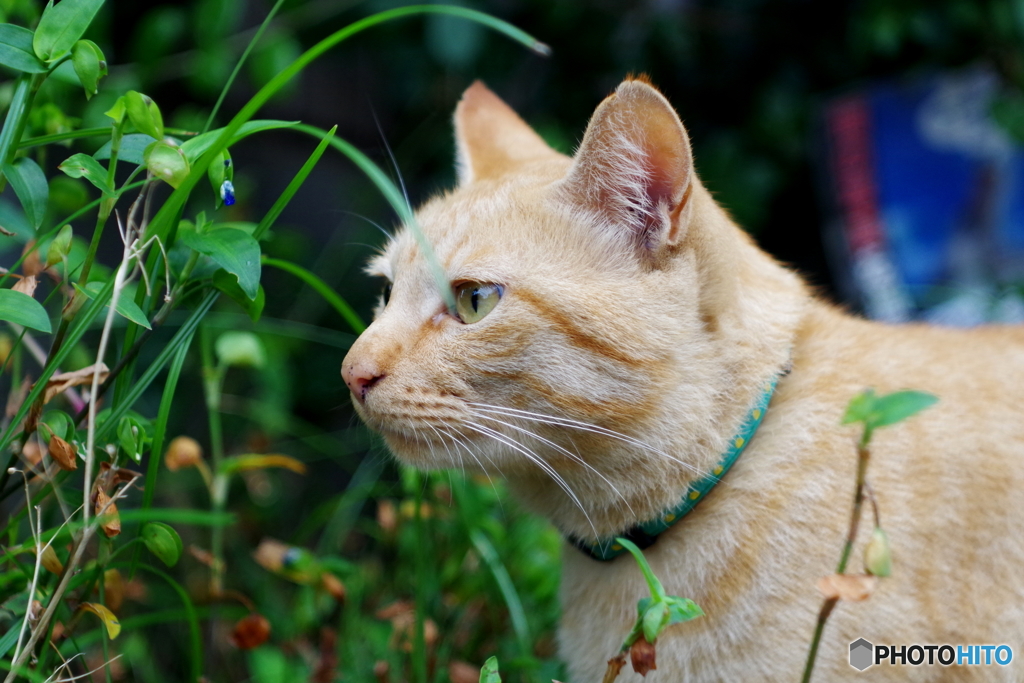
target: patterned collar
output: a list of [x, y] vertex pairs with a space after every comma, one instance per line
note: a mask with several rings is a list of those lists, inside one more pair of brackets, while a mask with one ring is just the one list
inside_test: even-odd
[[[728, 448], [710, 474], [691, 483], [685, 492], [680, 503], [657, 517], [636, 525], [624, 533], [617, 534], [635, 543], [642, 550], [654, 544], [659, 536], [693, 509], [721, 479], [737, 460], [755, 434], [764, 416], [779, 379], [790, 372], [789, 363], [780, 374], [773, 377], [764, 387], [762, 395], [748, 412], [738, 433], [730, 440]], [[590, 542], [569, 534], [567, 539], [572, 545], [591, 558], [601, 561], [609, 561], [626, 552], [625, 548], [614, 541], [615, 536]]]

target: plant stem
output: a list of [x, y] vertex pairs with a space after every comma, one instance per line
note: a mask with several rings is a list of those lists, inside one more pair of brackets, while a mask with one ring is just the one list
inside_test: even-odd
[[[3, 127], [0, 131], [0, 162], [4, 167], [11, 162], [18, 149], [20, 141], [24, 131], [35, 95], [48, 74], [23, 74], [17, 79], [13, 95]], [[6, 178], [0, 166], [0, 192], [6, 185]]]
[[805, 669], [800, 683], [808, 683], [810, 682], [821, 638], [825, 624], [838, 601], [838, 598], [829, 598], [824, 601], [820, 610]]
[[415, 617], [413, 637], [413, 680], [417, 683], [427, 683], [427, 662], [424, 626], [426, 607], [426, 570], [425, 533], [422, 514], [423, 490], [421, 476], [418, 472], [415, 478], [415, 516], [414, 520], [416, 533], [415, 552], [416, 585], [415, 590]]
[[[214, 364], [213, 344], [208, 326], [202, 325], [200, 329], [200, 343], [204, 393], [208, 416], [211, 451], [211, 465], [214, 475], [210, 492], [213, 511], [217, 513], [223, 512], [226, 505], [228, 477], [220, 471], [224, 455], [220, 402], [224, 373], [224, 367]], [[219, 596], [223, 590], [223, 559], [224, 529], [223, 525], [214, 525], [211, 530], [211, 553], [214, 559], [212, 569], [210, 590], [213, 596]]]
[[[866, 478], [866, 473], [870, 458], [869, 444], [871, 435], [866, 427], [865, 432], [857, 446], [858, 457], [855, 494], [853, 507], [848, 531], [841, 557], [836, 570], [836, 574], [843, 574], [847, 566], [858, 531], [864, 496], [864, 490], [867, 485]], [[837, 603], [839, 598], [828, 598], [822, 603], [801, 681], [805, 683], [810, 682], [822, 634], [826, 623]]]

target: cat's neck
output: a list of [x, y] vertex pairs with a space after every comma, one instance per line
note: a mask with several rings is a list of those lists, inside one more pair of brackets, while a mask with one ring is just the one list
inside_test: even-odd
[[626, 435], [646, 445], [610, 438], [589, 440], [587, 458], [600, 473], [564, 461], [558, 469], [575, 495], [575, 499], [545, 474], [519, 473], [508, 477], [514, 492], [531, 508], [552, 520], [564, 532], [589, 540], [621, 532], [678, 504], [688, 485], [713, 469], [750, 409], [763, 392], [765, 383], [787, 366], [799, 322], [811, 300], [802, 281], [760, 250], [698, 183], [690, 200], [694, 202], [690, 231], [672, 270], [665, 272], [668, 295], [691, 296], [697, 290], [699, 322], [681, 327], [678, 338], [666, 340], [663, 353], [672, 359], [668, 372], [662, 376], [657, 398], [644, 422]]

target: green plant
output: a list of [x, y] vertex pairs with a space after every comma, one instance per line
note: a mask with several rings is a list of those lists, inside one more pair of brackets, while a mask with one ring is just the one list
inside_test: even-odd
[[[878, 396], [873, 389], [868, 389], [850, 400], [841, 424], [861, 424], [862, 430], [857, 445], [857, 469], [854, 499], [848, 532], [835, 573], [819, 582], [819, 588], [825, 595], [809, 650], [802, 681], [808, 683], [811, 679], [819, 645], [825, 624], [840, 599], [861, 600], [869, 597], [877, 577], [887, 577], [891, 572], [891, 561], [887, 536], [881, 526], [879, 509], [866, 474], [870, 458], [870, 443], [875, 430], [900, 423], [936, 403], [938, 399], [929, 393], [907, 390]], [[850, 576], [845, 574], [859, 526], [863, 502], [867, 495], [873, 507], [874, 527], [871, 539], [865, 548], [864, 561], [866, 574]]]
[[[249, 599], [227, 587], [224, 533], [236, 519], [225, 511], [230, 480], [272, 467], [302, 468], [293, 458], [260, 454], [227, 456], [221, 423], [223, 386], [228, 366], [261, 366], [263, 345], [257, 336], [228, 332], [214, 340], [208, 317], [221, 293], [234, 300], [254, 323], [260, 319], [267, 293], [261, 287], [263, 239], [329, 146], [343, 153], [369, 175], [404, 221], [416, 227], [401, 192], [366, 156], [329, 132], [302, 125], [301, 131], [321, 139], [308, 159], [260, 222], [238, 222], [225, 212], [235, 202], [231, 147], [252, 134], [298, 127], [292, 122], [253, 119], [258, 110], [319, 55], [350, 37], [387, 21], [422, 14], [450, 15], [487, 25], [539, 51], [544, 46], [510, 25], [469, 9], [431, 5], [386, 10], [340, 29], [297, 57], [259, 90], [225, 126], [210, 130], [225, 92], [282, 2], [278, 1], [240, 59], [201, 132], [167, 127], [158, 102], [132, 88], [117, 94], [106, 114], [110, 125], [29, 136], [32, 119], [71, 121], [54, 105], [36, 100], [68, 62], [88, 99], [98, 94], [108, 66], [99, 45], [83, 37], [104, 3], [100, 0], [65, 0], [45, 7], [34, 30], [10, 24], [0, 24], [0, 64], [19, 72], [0, 136], [0, 187], [9, 182], [22, 208], [15, 215], [18, 231], [5, 230], [5, 238], [25, 242], [21, 257], [1, 277], [0, 317], [17, 336], [6, 350], [3, 368], [16, 392], [0, 440], [6, 464], [0, 476], [0, 498], [25, 494], [3, 526], [6, 545], [0, 582], [6, 617], [13, 624], [0, 639], [0, 665], [9, 671], [5, 681], [47, 679], [56, 655], [67, 660], [55, 669], [69, 671], [87, 643], [100, 641], [106, 678], [111, 679], [110, 640], [129, 634], [141, 624], [179, 621], [187, 625], [188, 679], [196, 680], [216, 662], [203, 653], [200, 620], [218, 621], [228, 613], [211, 605], [226, 598], [241, 602], [251, 613], [234, 628], [239, 648], [254, 643], [268, 626]], [[192, 462], [205, 476], [211, 512], [154, 506], [173, 401], [197, 330], [211, 440], [211, 467]], [[210, 586], [203, 605], [171, 575], [143, 560], [142, 547], [171, 568], [185, 549], [178, 528], [210, 527]], [[138, 572], [163, 582], [181, 606], [120, 622], [109, 607]], [[349, 566], [334, 554], [310, 555], [304, 572], [284, 566], [337, 601], [345, 593], [333, 571], [344, 572]], [[59, 220], [51, 195], [60, 175], [46, 180], [53, 154], [62, 155], [58, 170], [96, 198]], [[325, 296], [357, 332], [363, 325], [346, 303], [300, 266], [282, 259], [266, 259], [266, 263], [295, 275]], [[417, 602], [415, 679], [426, 681], [423, 594]], [[116, 222], [121, 256], [110, 267], [99, 262], [109, 222]], [[139, 401], [159, 377], [165, 377], [161, 393], [147, 408]], [[89, 145], [107, 139], [98, 149], [63, 156], [60, 144]], [[79, 221], [95, 214], [92, 234], [75, 235]], [[72, 372], [60, 372], [78, 355], [92, 361]], [[47, 352], [35, 338], [52, 334]], [[204, 176], [210, 181], [212, 196], [199, 189]], [[501, 564], [496, 555], [487, 560], [497, 574]], [[475, 544], [486, 550], [486, 537], [477, 532]], [[39, 366], [29, 382], [28, 358]], [[24, 552], [36, 555], [31, 565], [19, 558]], [[140, 503], [132, 490], [145, 484]], [[99, 624], [89, 622], [85, 612], [99, 616]], [[424, 522], [416, 501], [417, 527]], [[154, 407], [155, 418], [141, 414]]]

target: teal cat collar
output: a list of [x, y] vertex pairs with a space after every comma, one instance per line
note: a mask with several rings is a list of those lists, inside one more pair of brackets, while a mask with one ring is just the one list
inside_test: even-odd
[[[748, 412], [739, 431], [729, 442], [729, 447], [709, 474], [691, 483], [686, 490], [680, 503], [655, 518], [636, 525], [618, 536], [624, 537], [644, 549], [654, 544], [658, 536], [676, 523], [696, 506], [730, 469], [750, 442], [763, 419], [779, 379], [789, 373], [788, 364], [786, 369], [765, 385], [762, 395]], [[566, 538], [574, 547], [595, 560], [609, 561], [628, 551], [615, 541], [613, 537], [590, 542], [571, 535]]]

